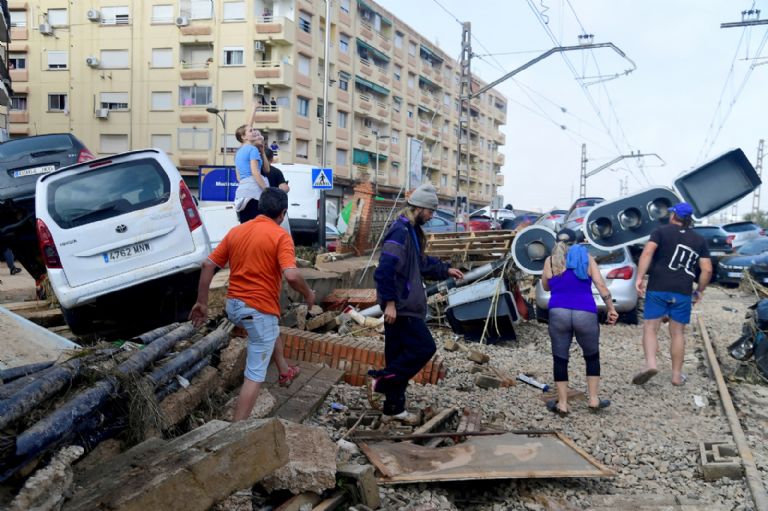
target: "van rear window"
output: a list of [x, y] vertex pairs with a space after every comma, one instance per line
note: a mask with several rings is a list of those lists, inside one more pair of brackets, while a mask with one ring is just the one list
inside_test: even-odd
[[61, 228], [67, 229], [106, 219], [166, 202], [170, 196], [170, 180], [160, 164], [156, 160], [149, 158], [98, 167], [92, 170], [71, 175], [53, 182], [49, 186], [47, 203], [49, 214]]

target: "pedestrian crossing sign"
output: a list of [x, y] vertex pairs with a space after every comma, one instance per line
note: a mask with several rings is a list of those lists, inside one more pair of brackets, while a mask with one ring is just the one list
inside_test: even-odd
[[312, 168], [312, 189], [326, 189], [328, 190], [333, 189], [333, 172], [331, 168]]

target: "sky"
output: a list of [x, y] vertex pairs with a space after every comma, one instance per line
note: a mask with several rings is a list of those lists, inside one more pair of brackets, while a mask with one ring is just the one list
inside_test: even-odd
[[[518, 209], [543, 210], [568, 207], [578, 195], [582, 144], [586, 142], [587, 172], [622, 155], [654, 153], [661, 157], [627, 158], [587, 179], [587, 195], [614, 199], [620, 196], [622, 180], [626, 180], [629, 195], [654, 186], [669, 186], [680, 175], [733, 148], [740, 147], [755, 165], [759, 140], [768, 137], [768, 25], [721, 29], [720, 23], [742, 21], [742, 10], [761, 9], [760, 19], [768, 19], [768, 0], [677, 0], [474, 0], [379, 0], [383, 6], [450, 55], [460, 56], [461, 27], [457, 20], [472, 22], [472, 72], [489, 83], [554, 47], [578, 45], [580, 34], [592, 34], [594, 43], [611, 42], [624, 52], [630, 62], [611, 49], [581, 50], [551, 55], [496, 87], [508, 99], [507, 124], [501, 128], [506, 135], [503, 199]], [[738, 203], [738, 218], [752, 210], [752, 195]], [[768, 192], [761, 199], [761, 210], [768, 210]]]

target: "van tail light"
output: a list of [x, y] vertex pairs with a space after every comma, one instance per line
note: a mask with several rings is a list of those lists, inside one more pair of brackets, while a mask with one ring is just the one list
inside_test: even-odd
[[736, 236], [732, 234], [730, 235], [728, 235], [726, 239], [726, 244], [731, 245], [735, 239]]
[[759, 231], [759, 236], [765, 236], [766, 232], [764, 228], [763, 230], [762, 227]]
[[61, 261], [52, 236], [50, 231], [42, 219], [37, 219], [36, 226], [39, 246], [45, 266], [50, 269], [58, 269], [62, 268]]
[[624, 266], [619, 268], [614, 269], [609, 272], [606, 277], [608, 279], [615, 279], [628, 280], [632, 279], [633, 275], [633, 270], [631, 266]]
[[95, 156], [87, 149], [84, 148], [79, 151], [77, 162], [77, 163], [81, 163], [95, 159]]
[[574, 221], [578, 224], [582, 224], [584, 221], [585, 217], [579, 217], [581, 218], [576, 218]]
[[179, 185], [180, 191], [180, 201], [190, 232], [202, 226], [202, 220], [195, 204], [191, 192], [183, 180], [181, 180]]

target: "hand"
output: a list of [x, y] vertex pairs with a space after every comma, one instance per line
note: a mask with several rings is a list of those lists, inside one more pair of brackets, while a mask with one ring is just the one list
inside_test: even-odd
[[310, 290], [310, 295], [305, 297], [306, 302], [308, 309], [308, 311], [312, 309], [314, 307], [315, 303], [315, 294], [314, 290]]
[[254, 146], [260, 149], [264, 147], [264, 137], [259, 134], [254, 137]]
[[396, 320], [397, 314], [396, 306], [394, 301], [389, 301], [391, 302], [387, 302], [384, 313], [384, 319], [385, 323], [389, 324], [393, 324]]
[[193, 325], [198, 328], [204, 324], [208, 319], [208, 304], [195, 303], [190, 313], [189, 318]]
[[612, 310], [608, 312], [607, 317], [606, 323], [610, 325], [612, 325], [616, 323], [618, 319], [619, 315], [617, 311], [616, 310]]
[[638, 294], [639, 297], [644, 297], [645, 295], [645, 284], [644, 280], [640, 279], [638, 279], [635, 284], [636, 290]]
[[700, 302], [703, 297], [703, 292], [697, 290], [693, 292], [692, 297], [692, 304], [695, 305]]
[[449, 268], [447, 274], [448, 272], [448, 275], [456, 280], [459, 280], [464, 278], [464, 274], [459, 269], [455, 268]]

